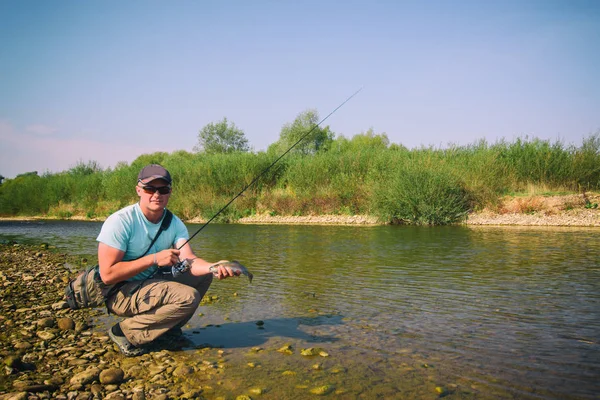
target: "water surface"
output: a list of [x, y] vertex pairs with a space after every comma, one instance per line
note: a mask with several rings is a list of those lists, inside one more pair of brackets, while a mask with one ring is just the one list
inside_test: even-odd
[[[574, 399], [598, 398], [600, 387], [600, 280], [598, 229], [570, 228], [419, 227], [265, 226], [211, 224], [191, 242], [198, 255], [208, 260], [237, 259], [256, 275], [251, 285], [245, 278], [215, 282], [208, 293], [217, 300], [201, 306], [185, 332], [194, 345], [221, 346], [239, 366], [227, 373], [255, 385], [270, 383], [271, 389], [262, 398], [305, 398], [304, 386], [332, 385], [340, 398], [509, 398]], [[94, 254], [100, 223], [72, 222], [0, 222], [0, 239], [44, 241], [83, 255]], [[323, 348], [330, 357], [302, 357], [299, 350], [310, 347]], [[295, 353], [286, 357], [275, 350], [288, 343]], [[262, 368], [243, 368], [256, 357]], [[255, 346], [266, 350], [259, 356], [248, 352]], [[296, 372], [293, 377], [281, 374], [288, 369]], [[192, 233], [200, 226], [188, 225]]]

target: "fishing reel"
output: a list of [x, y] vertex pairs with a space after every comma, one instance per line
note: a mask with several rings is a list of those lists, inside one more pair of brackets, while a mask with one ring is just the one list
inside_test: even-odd
[[191, 265], [187, 259], [184, 259], [184, 260], [177, 263], [172, 266], [171, 271], [173, 277], [176, 277], [181, 275], [188, 271], [191, 267]]

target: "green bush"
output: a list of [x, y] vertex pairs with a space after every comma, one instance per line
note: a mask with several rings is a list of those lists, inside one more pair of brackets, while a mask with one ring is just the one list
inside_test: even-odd
[[471, 197], [458, 179], [446, 171], [413, 164], [407, 164], [402, 168], [394, 171], [385, 182], [378, 183], [373, 200], [373, 208], [380, 219], [392, 223], [400, 223], [422, 225], [444, 225], [459, 222], [465, 218], [471, 207]]

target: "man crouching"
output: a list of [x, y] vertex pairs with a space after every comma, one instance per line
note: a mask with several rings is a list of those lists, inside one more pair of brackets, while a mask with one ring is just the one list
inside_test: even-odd
[[[187, 241], [189, 237], [187, 229], [181, 220], [166, 209], [172, 190], [170, 173], [160, 165], [153, 164], [145, 167], [139, 173], [136, 188], [139, 202], [121, 209], [106, 219], [97, 238], [100, 277], [105, 285], [113, 285], [106, 304], [109, 311], [126, 318], [113, 326], [107, 334], [125, 356], [138, 356], [148, 351], [142, 346], [164, 335], [181, 335], [181, 327], [191, 318], [211, 284], [214, 275], [208, 269], [215, 264], [196, 257]], [[219, 279], [240, 275], [227, 267], [218, 264], [215, 276]], [[190, 268], [161, 268], [176, 266], [185, 259]], [[170, 218], [168, 225], [163, 223], [164, 218]]]

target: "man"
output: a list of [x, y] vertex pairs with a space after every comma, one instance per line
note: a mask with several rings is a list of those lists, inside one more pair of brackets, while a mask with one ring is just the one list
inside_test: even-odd
[[[117, 285], [118, 290], [108, 298], [107, 307], [112, 313], [127, 318], [112, 327], [107, 334], [126, 356], [135, 356], [143, 354], [147, 351], [143, 346], [163, 335], [181, 334], [181, 328], [192, 316], [211, 283], [214, 275], [208, 269], [215, 264], [196, 257], [188, 243], [181, 247], [189, 237], [187, 229], [181, 220], [174, 215], [167, 230], [162, 231], [151, 245], [167, 213], [166, 209], [171, 193], [172, 180], [169, 172], [160, 165], [153, 164], [145, 167], [139, 172], [136, 190], [140, 202], [121, 209], [107, 218], [98, 237], [98, 260], [101, 279], [105, 285]], [[192, 267], [182, 274], [163, 273], [167, 268], [157, 269], [161, 267], [170, 267], [186, 259]], [[229, 268], [218, 265], [215, 276], [220, 279], [237, 275]]]

